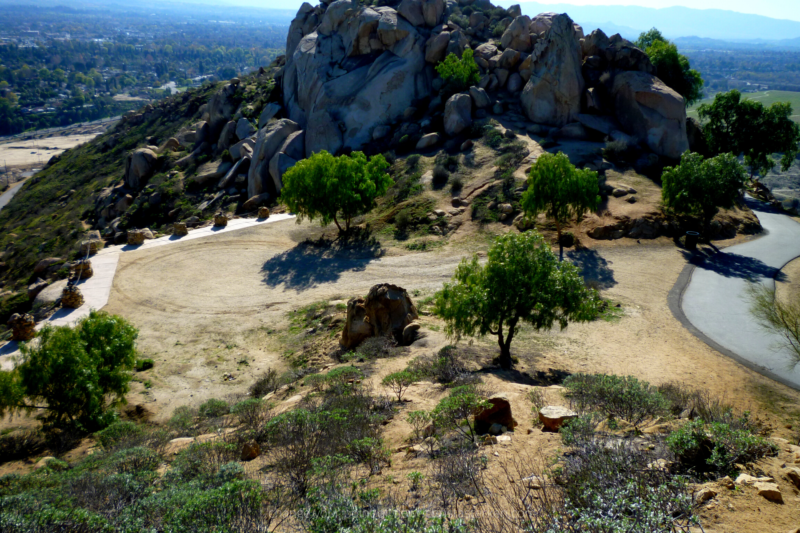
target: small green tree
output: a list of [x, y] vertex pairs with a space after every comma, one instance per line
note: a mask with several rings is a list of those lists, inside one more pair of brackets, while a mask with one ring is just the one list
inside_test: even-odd
[[41, 409], [47, 412], [45, 423], [55, 426], [77, 425], [87, 430], [102, 427], [113, 419], [108, 412], [109, 407], [124, 402], [136, 357], [135, 341], [139, 332], [123, 318], [103, 312], [93, 311], [73, 328], [44, 326], [36, 342], [21, 344], [21, 356], [15, 369], [9, 372], [0, 372], [0, 416], [9, 411]]
[[389, 374], [383, 378], [382, 385], [393, 391], [397, 396], [398, 402], [402, 401], [402, 394], [414, 383], [418, 380], [416, 375], [409, 371], [405, 370]]
[[441, 62], [436, 66], [436, 70], [443, 80], [445, 84], [445, 91], [450, 94], [461, 92], [476, 84], [480, 81], [480, 71], [474, 59], [474, 54], [472, 49], [465, 49], [460, 59], [455, 54], [451, 53]]
[[455, 430], [468, 440], [474, 441], [477, 435], [474, 422], [474, 415], [481, 410], [488, 408], [491, 404], [478, 394], [474, 386], [464, 385], [452, 389], [450, 395], [442, 399], [431, 414], [431, 418], [442, 428]]
[[528, 323], [537, 330], [550, 330], [555, 322], [563, 329], [571, 322], [591, 321], [597, 314], [599, 300], [595, 291], [586, 288], [577, 268], [569, 263], [560, 262], [539, 233], [532, 230], [522, 234], [510, 233], [497, 238], [489, 250], [486, 264], [481, 266], [476, 255], [470, 260], [464, 259], [457, 268], [452, 281], [435, 295], [434, 312], [446, 321], [446, 332], [451, 336], [496, 334], [500, 350], [500, 365], [507, 369], [513, 365], [510, 348], [519, 321]]
[[533, 219], [542, 212], [555, 221], [560, 251], [559, 257], [563, 259], [562, 228], [570, 219], [582, 216], [586, 212], [595, 210], [599, 204], [599, 185], [597, 173], [586, 169], [578, 170], [564, 153], [560, 152], [555, 155], [547, 153], [540, 156], [529, 172], [528, 188], [522, 196], [521, 205], [527, 217]]
[[655, 27], [647, 32], [642, 33], [636, 42], [637, 46], [647, 54], [656, 69], [656, 75], [668, 86], [683, 96], [687, 107], [702, 98], [702, 90], [704, 83], [700, 74], [697, 70], [691, 69], [690, 63], [687, 57], [679, 53], [676, 45], [668, 41]]
[[745, 164], [749, 168], [751, 180], [755, 172], [765, 174], [775, 167], [776, 163], [771, 154], [780, 153], [784, 154], [780, 161], [782, 171], [787, 171], [798, 154], [798, 142], [800, 142], [800, 126], [791, 119], [793, 112], [790, 103], [775, 103], [768, 107], [757, 101], [744, 99], [739, 91], [733, 90], [726, 93], [720, 93], [715, 96], [714, 103], [701, 105], [698, 110], [700, 118], [704, 121], [703, 132], [712, 155], [731, 153], [737, 156], [744, 155]]
[[733, 154], [723, 154], [710, 159], [704, 159], [700, 154], [687, 152], [683, 154], [680, 164], [675, 167], [666, 167], [662, 175], [662, 200], [665, 207], [674, 213], [699, 216], [702, 218], [703, 228], [706, 233], [713, 218], [721, 208], [729, 208], [734, 206], [746, 179], [746, 175], [744, 169]]
[[[311, 220], [319, 219], [323, 225], [335, 223], [341, 234], [349, 230], [352, 218], [366, 213], [375, 207], [375, 199], [384, 194], [393, 182], [386, 171], [389, 165], [382, 155], [377, 155], [368, 159], [362, 152], [354, 152], [350, 155], [333, 156], [324, 150], [299, 162], [285, 173], [283, 180], [282, 199], [289, 209], [298, 214], [298, 221], [307, 218]], [[340, 222], [340, 217], [344, 223], [344, 228]]]

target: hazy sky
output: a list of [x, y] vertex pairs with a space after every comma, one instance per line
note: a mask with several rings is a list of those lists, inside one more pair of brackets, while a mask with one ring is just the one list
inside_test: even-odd
[[[788, 19], [800, 21], [800, 0], [538, 0], [539, 3], [560, 3], [576, 5], [637, 5], [646, 7], [659, 8], [675, 6], [682, 6], [700, 9], [721, 9], [755, 14], [782, 19]], [[267, 8], [296, 10], [305, 0], [228, 0], [230, 3], [256, 5]], [[510, 4], [518, 2], [522, 4], [525, 0], [502, 0], [494, 3]], [[306, 0], [315, 5], [318, 0]]]

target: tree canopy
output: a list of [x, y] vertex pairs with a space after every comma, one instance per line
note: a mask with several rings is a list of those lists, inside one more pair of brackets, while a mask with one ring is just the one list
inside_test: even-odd
[[702, 98], [703, 79], [698, 71], [691, 68], [688, 58], [678, 52], [677, 46], [666, 39], [658, 29], [654, 28], [647, 32], [641, 33], [635, 44], [646, 52], [656, 69], [656, 75], [668, 86], [683, 96], [686, 106], [691, 105]]
[[577, 268], [571, 264], [559, 261], [539, 233], [532, 230], [521, 234], [511, 233], [498, 237], [489, 250], [487, 263], [482, 266], [476, 255], [470, 260], [465, 258], [458, 266], [451, 282], [435, 295], [434, 313], [445, 320], [448, 335], [456, 338], [465, 335], [497, 335], [500, 351], [499, 362], [504, 369], [513, 365], [510, 349], [519, 322], [526, 322], [537, 330], [550, 330], [555, 323], [563, 329], [571, 322], [590, 321], [597, 315], [599, 299], [595, 291], [586, 288]]
[[757, 101], [744, 99], [739, 91], [733, 90], [729, 92], [717, 94], [711, 104], [704, 104], [699, 107], [699, 116], [704, 122], [703, 130], [711, 155], [730, 153], [738, 156], [743, 155], [751, 175], [758, 173], [765, 174], [774, 168], [776, 163], [771, 154], [782, 153], [781, 167], [784, 172], [788, 170], [798, 153], [798, 142], [800, 142], [800, 126], [791, 119], [793, 112], [790, 103], [775, 103], [768, 107]]
[[45, 326], [40, 332], [36, 342], [21, 344], [21, 356], [14, 370], [0, 373], [0, 416], [10, 411], [42, 409], [48, 412], [43, 421], [54, 426], [77, 424], [86, 430], [101, 427], [111, 420], [107, 410], [111, 405], [124, 401], [136, 356], [135, 341], [139, 332], [123, 318], [92, 310], [89, 316], [82, 319], [74, 328]]
[[352, 218], [366, 213], [375, 207], [375, 199], [385, 194], [392, 181], [386, 171], [389, 165], [382, 155], [377, 155], [368, 159], [362, 152], [354, 152], [350, 155], [343, 155], [336, 157], [324, 150], [298, 162], [284, 174], [281, 194], [282, 200], [292, 212], [297, 213], [299, 221], [305, 218], [312, 220], [319, 219], [323, 226], [334, 222], [341, 233], [348, 232]]
[[734, 206], [746, 179], [745, 171], [735, 156], [729, 153], [705, 160], [701, 154], [685, 152], [678, 167], [665, 167], [662, 177], [662, 201], [667, 209], [679, 214], [701, 216], [703, 224], [705, 230], [720, 208], [729, 208]]
[[563, 254], [561, 236], [562, 228], [570, 219], [582, 216], [585, 212], [596, 210], [600, 201], [598, 176], [596, 172], [585, 169], [577, 169], [563, 152], [556, 154], [543, 154], [530, 169], [527, 188], [522, 197], [521, 204], [527, 218], [534, 219], [540, 213], [544, 212], [547, 217], [555, 220], [560, 249]]

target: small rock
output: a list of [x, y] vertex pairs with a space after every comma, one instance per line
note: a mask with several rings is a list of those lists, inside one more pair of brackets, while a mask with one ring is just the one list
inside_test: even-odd
[[697, 504], [701, 504], [717, 496], [717, 492], [709, 487], [704, 487], [697, 492], [695, 496], [695, 500]]
[[733, 480], [728, 476], [725, 476], [718, 481], [719, 484], [724, 487], [729, 489], [733, 489], [735, 488], [735, 484]]
[[785, 474], [788, 479], [800, 490], [800, 468], [794, 467], [790, 467], [785, 470]]
[[266, 219], [270, 217], [270, 211], [268, 207], [263, 206], [258, 209], [258, 219]]
[[539, 419], [548, 430], [557, 432], [566, 420], [577, 418], [577, 413], [571, 410], [561, 406], [548, 406], [543, 408], [539, 412]]
[[617, 198], [619, 198], [627, 195], [629, 190], [620, 188], [616, 188], [612, 191], [612, 195]]
[[778, 503], [783, 503], [783, 497], [777, 484], [769, 482], [755, 482], [754, 486], [757, 490], [759, 495], [768, 500]]
[[228, 223], [228, 217], [225, 215], [221, 213], [217, 213], [214, 217], [214, 227], [226, 227]]
[[543, 488], [545, 483], [543, 479], [538, 476], [534, 475], [529, 477], [521, 479], [523, 486], [529, 489], [535, 490], [539, 490]]
[[181, 222], [177, 222], [173, 224], [173, 235], [181, 237], [182, 236], [188, 235], [188, 230], [186, 224]]
[[774, 478], [766, 476], [760, 477], [756, 477], [743, 473], [738, 476], [734, 482], [738, 485], [752, 485], [758, 482], [769, 483], [774, 482]]
[[421, 137], [416, 146], [416, 150], [426, 150], [436, 145], [440, 142], [440, 135], [437, 133], [431, 133]]
[[630, 204], [633, 204], [637, 202], [637, 198], [634, 196], [629, 196], [625, 201]]
[[257, 458], [261, 455], [261, 450], [259, 445], [256, 441], [252, 441], [244, 444], [242, 448], [241, 455], [241, 461], [250, 461]]

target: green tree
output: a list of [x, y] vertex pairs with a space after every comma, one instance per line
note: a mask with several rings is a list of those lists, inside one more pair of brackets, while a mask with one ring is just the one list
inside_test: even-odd
[[490, 403], [481, 397], [473, 385], [463, 385], [453, 389], [447, 397], [443, 398], [432, 412], [431, 417], [439, 427], [455, 430], [468, 440], [473, 441], [477, 438], [474, 422], [474, 416], [477, 412], [490, 407]]
[[398, 402], [402, 401], [402, 394], [414, 383], [418, 381], [417, 376], [409, 371], [406, 370], [392, 373], [383, 378], [382, 385], [393, 391], [398, 396]]
[[123, 318], [94, 310], [73, 328], [44, 326], [35, 342], [21, 344], [21, 356], [14, 370], [0, 373], [0, 416], [8, 411], [29, 410], [46, 410], [45, 423], [55, 426], [76, 424], [86, 429], [101, 427], [109, 422], [108, 408], [124, 401], [136, 358], [135, 341], [139, 332]]
[[702, 90], [704, 83], [699, 72], [691, 68], [690, 63], [687, 57], [679, 53], [676, 45], [668, 41], [655, 27], [647, 32], [641, 33], [635, 44], [647, 54], [656, 69], [656, 75], [668, 86], [684, 97], [686, 107], [691, 105], [702, 98]]
[[447, 93], [453, 94], [463, 91], [476, 84], [480, 81], [480, 71], [474, 59], [474, 54], [472, 49], [465, 49], [460, 60], [455, 54], [451, 53], [441, 62], [436, 66], [436, 70], [445, 83]]
[[782, 171], [787, 171], [798, 154], [798, 142], [800, 142], [800, 126], [791, 119], [793, 112], [790, 103], [775, 103], [768, 107], [757, 101], [743, 99], [739, 91], [733, 90], [726, 93], [720, 93], [715, 96], [714, 103], [701, 105], [698, 110], [700, 118], [704, 121], [703, 131], [710, 151], [714, 155], [728, 152], [738, 156], [743, 155], [751, 177], [756, 173], [766, 174], [775, 167], [776, 161], [772, 158], [772, 154], [783, 153], [780, 163]]
[[522, 196], [521, 205], [528, 219], [534, 219], [542, 212], [555, 221], [557, 232], [560, 252], [559, 256], [563, 259], [562, 228], [570, 219], [582, 216], [586, 212], [596, 210], [599, 204], [599, 185], [597, 173], [586, 169], [578, 170], [564, 153], [555, 154], [543, 154], [530, 169], [528, 180], [528, 188]]
[[500, 349], [500, 365], [507, 369], [513, 365], [510, 349], [519, 322], [526, 322], [538, 330], [549, 330], [557, 322], [563, 330], [570, 322], [588, 321], [597, 316], [598, 297], [595, 291], [586, 288], [577, 268], [569, 263], [560, 262], [539, 233], [532, 230], [521, 234], [510, 233], [497, 238], [489, 250], [487, 263], [483, 267], [475, 255], [472, 260], [464, 259], [457, 268], [452, 281], [435, 294], [434, 312], [446, 321], [446, 332], [451, 337], [492, 334], [497, 336]]
[[701, 216], [705, 232], [720, 208], [729, 208], [734, 206], [746, 179], [744, 169], [733, 154], [724, 154], [706, 160], [700, 154], [687, 152], [682, 155], [680, 164], [675, 167], [666, 167], [662, 175], [662, 200], [665, 207], [674, 213]]
[[[320, 219], [322, 226], [334, 222], [341, 233], [347, 232], [353, 217], [364, 214], [374, 208], [376, 198], [385, 194], [392, 181], [386, 172], [389, 165], [382, 155], [376, 155], [369, 159], [361, 152], [354, 152], [350, 155], [334, 156], [325, 151], [321, 151], [299, 162], [285, 173], [283, 180], [282, 199], [289, 209], [297, 214], [299, 219], [307, 218], [311, 220]], [[344, 228], [340, 223], [340, 216], [344, 223]]]

